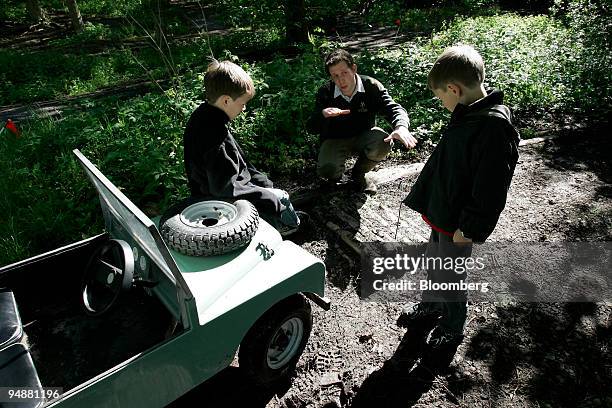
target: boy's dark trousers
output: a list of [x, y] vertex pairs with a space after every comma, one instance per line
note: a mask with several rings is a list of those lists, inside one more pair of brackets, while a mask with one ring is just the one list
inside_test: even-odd
[[[442, 233], [432, 230], [425, 254], [426, 259], [431, 263], [434, 258], [442, 260], [442, 269], [437, 261], [433, 267], [427, 269], [427, 280], [432, 283], [458, 283], [462, 280], [467, 283], [467, 271], [460, 274], [451, 269], [447, 270], [443, 266], [450, 257], [454, 266], [456, 258], [467, 258], [471, 256], [472, 250], [472, 243], [463, 243], [459, 244], [453, 243], [453, 238]], [[467, 290], [423, 290], [421, 302], [429, 310], [441, 312], [441, 318], [437, 324], [456, 333], [462, 333], [467, 314]]]

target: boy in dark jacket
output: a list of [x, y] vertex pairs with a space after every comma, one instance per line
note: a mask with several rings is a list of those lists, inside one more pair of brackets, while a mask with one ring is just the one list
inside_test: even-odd
[[289, 200], [289, 196], [285, 191], [273, 188], [273, 183], [262, 173], [247, 161], [241, 148], [230, 132], [228, 126], [229, 122], [234, 119], [243, 111], [255, 92], [253, 81], [247, 73], [237, 65], [228, 61], [214, 62], [209, 65], [205, 78], [206, 101], [199, 106], [190, 117], [184, 133], [184, 161], [191, 195], [195, 197], [226, 199], [230, 200], [245, 199], [251, 201], [259, 211], [261, 216], [282, 232], [291, 232], [296, 229], [300, 221]]
[[[484, 62], [476, 50], [469, 46], [457, 46], [446, 49], [435, 63], [428, 76], [428, 85], [435, 95], [452, 114], [449, 123], [440, 140], [404, 202], [407, 206], [420, 213], [432, 230], [425, 256], [445, 258], [471, 257], [472, 242], [483, 243], [492, 232], [505, 205], [507, 194], [518, 158], [519, 135], [512, 124], [510, 109], [503, 105], [503, 94], [496, 90], [487, 92], [484, 87]], [[467, 293], [463, 291], [423, 291], [421, 303], [405, 308], [397, 324], [408, 325], [437, 320], [438, 325], [428, 334], [427, 343], [434, 348], [461, 341], [467, 310]], [[452, 270], [430, 268], [427, 272], [427, 279], [433, 283], [456, 282], [466, 279], [467, 272], [460, 274]]]
[[[345, 169], [345, 162], [352, 153], [357, 153], [358, 159], [352, 171], [352, 178], [365, 193], [376, 194], [376, 185], [365, 175], [381, 161], [385, 159], [391, 149], [391, 143], [393, 139], [399, 140], [410, 149], [416, 145], [416, 140], [408, 130], [409, 123], [407, 114], [404, 108], [393, 100], [382, 84], [374, 78], [357, 74], [357, 67], [350, 53], [342, 49], [336, 49], [327, 56], [324, 66], [332, 79], [320, 88], [317, 94], [314, 111], [308, 122], [309, 131], [320, 134], [321, 144], [318, 158], [317, 173], [323, 178], [335, 183], [341, 179]], [[389, 135], [380, 128], [375, 127], [376, 114], [382, 114], [395, 130]]]

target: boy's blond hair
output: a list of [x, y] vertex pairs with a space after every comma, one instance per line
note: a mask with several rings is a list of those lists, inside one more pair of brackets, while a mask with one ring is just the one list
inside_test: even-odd
[[431, 69], [428, 76], [428, 85], [431, 90], [440, 89], [444, 89], [448, 83], [457, 82], [469, 88], [474, 88], [478, 87], [484, 82], [485, 76], [485, 71], [483, 59], [477, 51], [472, 47], [468, 45], [457, 45], [446, 49], [438, 58]]
[[255, 94], [254, 84], [250, 76], [239, 66], [229, 61], [221, 61], [213, 60], [208, 66], [204, 79], [206, 96], [207, 100], [211, 103], [216, 102], [218, 98], [224, 95], [228, 95], [234, 100], [247, 93], [252, 96]]

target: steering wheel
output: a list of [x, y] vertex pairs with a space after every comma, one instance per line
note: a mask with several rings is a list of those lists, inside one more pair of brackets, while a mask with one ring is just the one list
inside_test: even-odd
[[130, 288], [133, 282], [134, 268], [134, 260], [130, 245], [122, 240], [111, 239], [98, 247], [91, 257], [84, 272], [81, 292], [83, 305], [88, 315], [98, 316], [108, 311], [118, 298], [121, 292]]

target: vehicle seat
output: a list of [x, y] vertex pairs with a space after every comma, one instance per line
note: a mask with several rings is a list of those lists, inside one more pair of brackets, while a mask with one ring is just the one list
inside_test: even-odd
[[0, 350], [20, 341], [23, 335], [23, 330], [14, 295], [10, 290], [0, 288]]
[[[38, 389], [40, 394], [42, 394], [42, 387], [30, 353], [22, 343], [17, 343], [9, 346], [0, 351], [0, 386], [15, 389], [29, 388]], [[0, 401], [0, 408], [16, 407], [23, 408], [35, 408], [43, 406], [45, 402], [44, 398], [19, 400], [19, 403]]]

